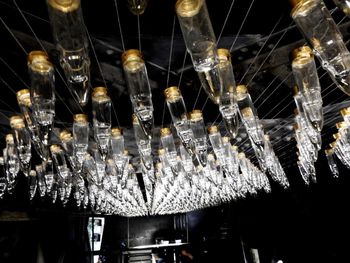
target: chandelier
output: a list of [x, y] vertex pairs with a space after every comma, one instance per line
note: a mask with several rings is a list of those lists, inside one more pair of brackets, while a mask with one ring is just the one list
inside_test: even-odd
[[[235, 81], [229, 50], [217, 47], [217, 42], [204, 0], [177, 0], [175, 7], [176, 13], [187, 49], [202, 86], [208, 96], [218, 107], [227, 132], [223, 137], [217, 124], [206, 127], [202, 111], [197, 109], [188, 112], [179, 86], [169, 86], [164, 91], [164, 98], [172, 119], [172, 126], [160, 128], [160, 145], [156, 157], [152, 152], [152, 139], [154, 135], [154, 123], [152, 95], [145, 62], [142, 52], [133, 48], [122, 53], [122, 65], [133, 110], [132, 120], [134, 135], [140, 159], [137, 167], [131, 164], [129, 153], [125, 146], [122, 127], [113, 127], [111, 118], [112, 104], [107, 87], [91, 88], [88, 43], [79, 0], [47, 0], [49, 15], [54, 40], [60, 55], [60, 65], [64, 72], [68, 86], [81, 106], [85, 106], [91, 98], [92, 110], [92, 120], [84, 113], [73, 115], [71, 127], [58, 130], [55, 126], [55, 68], [45, 51], [33, 51], [28, 54], [27, 65], [31, 82], [30, 89], [23, 89], [17, 92], [17, 99], [21, 114], [10, 117], [11, 133], [6, 135], [6, 144], [0, 162], [4, 170], [4, 176], [0, 176], [0, 197], [13, 193], [19, 176], [25, 176], [28, 181], [28, 193], [31, 200], [37, 195], [43, 198], [49, 197], [54, 204], [58, 199], [64, 205], [73, 198], [77, 207], [90, 208], [97, 213], [115, 214], [126, 216], [181, 213], [218, 205], [261, 192], [269, 193], [271, 188], [268, 176], [286, 190], [289, 186], [289, 182], [267, 134], [249, 93], [249, 87]], [[322, 95], [314, 57], [318, 59], [340, 89], [350, 95], [350, 54], [333, 19], [321, 0], [293, 0], [292, 17], [308, 43], [292, 51], [291, 66], [295, 81], [294, 100], [296, 105], [294, 126], [298, 157], [297, 166], [305, 183], [316, 182], [315, 163], [322, 145], [321, 134], [323, 124]], [[339, 159], [346, 167], [350, 168], [349, 146], [350, 108], [341, 110], [344, 121], [337, 124], [338, 133], [334, 135], [335, 140], [325, 152], [330, 169], [336, 178], [339, 173], [335, 158]], [[239, 132], [240, 121], [246, 131], [257, 161], [257, 166], [232, 142]], [[131, 11], [137, 15], [143, 14], [148, 1], [128, 1]], [[40, 160], [40, 164], [33, 166], [30, 161], [35, 154]], [[343, 9], [347, 1], [335, 1]]]

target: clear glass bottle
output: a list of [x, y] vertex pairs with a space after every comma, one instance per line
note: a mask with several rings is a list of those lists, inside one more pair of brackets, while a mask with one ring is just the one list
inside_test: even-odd
[[76, 159], [80, 165], [81, 168], [84, 160], [84, 156], [86, 155], [88, 147], [89, 137], [89, 124], [87, 115], [83, 114], [75, 114], [73, 117], [74, 120], [73, 125], [73, 140], [74, 154], [76, 157]]
[[60, 53], [60, 63], [65, 73], [65, 75], [68, 81], [68, 85], [78, 99], [78, 102], [83, 106], [87, 104], [89, 98], [90, 80], [90, 63], [88, 47], [88, 39], [81, 9], [80, 0], [47, 0], [48, 11], [54, 40], [56, 47]]
[[12, 134], [7, 134], [5, 138], [6, 140], [6, 147], [3, 151], [4, 163], [5, 171], [7, 182], [7, 190], [9, 194], [12, 194], [16, 185], [17, 181], [17, 176], [20, 170], [20, 163], [16, 147], [14, 143], [14, 138]]
[[152, 137], [153, 123], [153, 110], [152, 95], [150, 85], [144, 60], [142, 55], [140, 51], [135, 49], [131, 49], [126, 51], [122, 55], [122, 60], [124, 72], [128, 89], [134, 112], [139, 119], [141, 125], [146, 135], [150, 138]]
[[163, 148], [164, 148], [167, 159], [171, 166], [175, 168], [177, 165], [177, 151], [175, 145], [173, 136], [170, 128], [166, 127], [160, 129], [160, 137]]
[[184, 101], [180, 91], [178, 87], [174, 86], [167, 88], [164, 92], [168, 108], [170, 112], [174, 126], [175, 126], [177, 133], [187, 151], [193, 156], [194, 150], [194, 146], [193, 142], [194, 138], [193, 131], [191, 130]]
[[29, 175], [30, 169], [30, 164], [32, 155], [31, 154], [31, 142], [30, 135], [26, 128], [25, 129], [25, 124], [23, 119], [22, 117], [17, 115], [18, 116], [12, 116], [10, 119], [10, 125], [13, 131], [13, 134], [14, 140], [19, 158], [22, 172], [27, 176]]
[[54, 69], [53, 65], [50, 61], [46, 53], [42, 51], [33, 51], [28, 54], [28, 67], [29, 73], [31, 80], [31, 87], [30, 91], [32, 107], [34, 116], [40, 125], [45, 126], [52, 125], [54, 120], [55, 112], [55, 86]]
[[32, 105], [30, 97], [30, 93], [29, 89], [22, 89], [16, 93], [17, 97], [17, 101], [20, 109], [25, 121], [27, 127], [30, 134], [32, 143], [36, 151], [40, 157], [40, 158], [44, 160], [48, 158], [48, 152], [47, 150], [42, 143], [41, 140], [40, 132], [38, 124], [35, 119], [32, 113]]
[[323, 126], [323, 116], [322, 105], [323, 103], [321, 93], [321, 88], [318, 75], [317, 70], [312, 51], [308, 46], [303, 46], [293, 50], [293, 56], [292, 67], [294, 78], [299, 89], [302, 95], [303, 100], [303, 104], [305, 111], [306, 115], [317, 130], [321, 130]]
[[264, 133], [263, 132], [261, 123], [259, 119], [251, 98], [246, 86], [244, 85], [238, 85], [236, 91], [237, 89], [237, 98], [236, 96], [238, 106], [241, 119], [249, 135], [257, 145], [261, 145], [263, 142], [263, 137]]
[[329, 167], [334, 177], [337, 178], [339, 177], [339, 172], [338, 168], [334, 154], [334, 153], [333, 149], [329, 148], [331, 149], [326, 149], [325, 152]]
[[225, 126], [231, 137], [234, 138], [236, 137], [238, 130], [239, 123], [238, 118], [238, 106], [236, 100], [236, 85], [231, 62], [231, 55], [229, 50], [221, 48], [218, 51], [219, 64], [218, 65], [220, 72], [222, 80], [222, 84], [219, 95], [219, 109], [224, 121]]
[[203, 0], [178, 0], [175, 7], [180, 26], [181, 26], [182, 33], [187, 49], [191, 56], [194, 67], [197, 72], [206, 72], [214, 68], [218, 62], [217, 58], [216, 39], [211, 23], [205, 1]]
[[35, 170], [31, 170], [29, 173], [28, 181], [29, 191], [29, 199], [32, 201], [36, 193], [37, 187], [37, 179], [36, 172]]
[[142, 160], [147, 169], [150, 169], [151, 167], [152, 158], [150, 158], [152, 152], [151, 145], [151, 141], [144, 133], [142, 129], [136, 114], [132, 114], [132, 119], [134, 131], [136, 142]]
[[122, 133], [122, 129], [116, 127], [111, 129], [111, 142], [110, 140], [111, 148], [111, 154], [112, 152], [114, 162], [120, 172], [123, 170], [125, 164], [124, 151], [125, 151], [124, 138]]
[[300, 30], [313, 49], [315, 54], [320, 61], [323, 67], [331, 76], [340, 89], [349, 95], [350, 95], [350, 54], [343, 40], [343, 38], [338, 28], [329, 11], [322, 0], [293, 0], [293, 10], [291, 11], [291, 15]]
[[207, 136], [204, 123], [203, 116], [201, 110], [194, 110], [190, 112], [189, 116], [190, 126], [193, 132], [194, 137], [194, 141], [195, 151], [197, 158], [203, 167], [205, 167], [207, 163]]
[[68, 169], [64, 153], [64, 150], [62, 149], [60, 145], [54, 144], [50, 146], [50, 149], [53, 160], [54, 163], [59, 176], [63, 179], [65, 179], [68, 175]]
[[93, 124], [94, 134], [96, 142], [97, 142], [103, 158], [105, 158], [108, 152], [111, 130], [111, 100], [107, 93], [107, 89], [104, 87], [98, 87], [93, 89], [92, 96], [92, 102]]

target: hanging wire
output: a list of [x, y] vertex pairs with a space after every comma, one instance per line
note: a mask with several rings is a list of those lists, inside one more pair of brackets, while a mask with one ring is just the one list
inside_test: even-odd
[[141, 16], [137, 15], [137, 22], [138, 36], [139, 48], [140, 52], [142, 52], [141, 41], [141, 32], [140, 21], [140, 17]]
[[114, 0], [114, 4], [116, 9], [117, 17], [118, 25], [121, 41], [123, 51], [125, 51], [125, 47], [123, 35], [120, 19], [119, 13], [117, 0]]
[[[242, 82], [244, 78], [248, 73], [250, 69], [254, 64], [256, 60], [260, 54], [261, 52], [264, 48], [266, 44], [270, 39], [277, 26], [278, 26], [281, 21], [283, 17], [283, 15], [282, 14], [276, 22], [268, 36], [265, 40], [263, 44], [260, 48], [256, 55], [255, 56], [253, 60], [250, 64], [248, 68], [245, 72], [243, 76], [241, 78], [239, 82], [240, 83]], [[260, 70], [260, 68], [259, 68], [254, 75]], [[280, 39], [283, 38], [283, 37], [285, 33], [284, 33]], [[276, 44], [273, 46], [275, 47], [278, 45]], [[270, 54], [274, 51], [272, 50], [271, 50]]]
[[10, 34], [11, 35], [18, 45], [27, 56], [28, 53], [21, 43], [20, 43], [16, 37], [13, 33], [12, 31], [7, 25], [4, 20], [0, 17], [0, 19], [2, 23], [6, 29]]
[[26, 88], [30, 88], [28, 84], [27, 86], [27, 82], [26, 84], [25, 82], [13, 69], [1, 56], [0, 59], [2, 62], [11, 72]]
[[230, 48], [230, 52], [232, 52], [234, 46], [241, 32], [249, 14], [253, 5], [255, 1], [256, 0], [252, 0], [250, 5], [242, 22], [238, 31], [232, 44]]
[[[167, 73], [166, 88], [169, 86], [170, 73], [172, 57], [173, 49], [174, 38], [175, 30], [176, 20], [176, 16], [174, 15], [172, 27], [171, 44], [170, 43], [169, 60]], [[161, 124], [163, 128], [166, 108], [166, 101], [164, 100], [163, 107], [162, 116], [162, 120]]]
[[[107, 84], [105, 80], [101, 65], [98, 58], [95, 48], [93, 43], [89, 32], [86, 26], [85, 25], [85, 30], [87, 34], [91, 48], [93, 52], [97, 65], [99, 69], [100, 73], [101, 76], [105, 87], [107, 88]], [[120, 128], [120, 126], [119, 120], [114, 106], [113, 100], [112, 103], [112, 109], [117, 122], [117, 124]]]
[[223, 26], [220, 32], [219, 36], [217, 40], [216, 44], [217, 46], [221, 38], [223, 32], [225, 28], [227, 22], [232, 10], [233, 6], [235, 2], [235, 0], [232, 0], [232, 1], [226, 16], [224, 22]]

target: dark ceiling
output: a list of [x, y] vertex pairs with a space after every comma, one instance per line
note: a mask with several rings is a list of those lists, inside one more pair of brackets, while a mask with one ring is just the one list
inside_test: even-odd
[[[179, 84], [188, 108], [196, 108], [203, 109], [206, 123], [220, 122], [221, 118], [217, 107], [207, 98], [191, 65], [190, 57], [185, 55], [185, 47], [174, 9], [175, 1], [150, 0], [145, 13], [138, 18], [127, 9], [126, 0], [117, 0], [120, 28], [115, 0], [95, 1], [82, 1], [82, 8], [86, 26], [91, 39], [90, 48], [90, 55], [92, 62], [92, 86], [107, 85], [114, 104], [113, 125], [125, 127], [128, 146], [135, 155], [136, 150], [132, 142], [131, 117], [131, 106], [126, 89], [120, 59], [124, 44], [124, 49], [141, 48], [146, 61], [152, 90], [155, 114], [155, 123], [157, 127], [169, 124], [170, 118], [164, 103], [163, 92], [166, 86]], [[291, 127], [294, 104], [291, 88], [294, 84], [289, 64], [289, 54], [292, 49], [305, 42], [289, 15], [291, 9], [288, 1], [237, 0], [229, 1], [220, 1], [206, 0], [214, 30], [219, 41], [218, 47], [232, 48], [233, 62], [237, 82], [247, 84], [260, 117], [271, 138], [275, 149], [284, 167], [295, 165], [295, 154], [296, 150]], [[4, 134], [9, 132], [8, 117], [19, 111], [16, 101], [15, 92], [29, 84], [26, 63], [26, 52], [36, 49], [45, 49], [57, 66], [58, 72], [62, 72], [58, 63], [58, 54], [53, 44], [45, 1], [6, 0], [0, 2], [0, 34], [1, 38], [0, 61], [0, 86], [1, 90], [0, 103], [0, 145], [4, 145]], [[323, 132], [324, 146], [330, 142], [335, 122], [340, 120], [338, 109], [348, 105], [347, 96], [337, 89], [323, 69], [319, 68], [321, 80], [326, 122]], [[57, 127], [68, 126], [72, 119], [72, 114], [83, 111], [90, 114], [90, 106], [80, 110], [58, 73], [56, 79], [57, 100], [56, 105]], [[335, 9], [332, 0], [325, 1], [342, 31], [345, 39], [349, 39], [349, 21], [339, 10]], [[252, 154], [244, 129], [236, 142], [242, 150]]]

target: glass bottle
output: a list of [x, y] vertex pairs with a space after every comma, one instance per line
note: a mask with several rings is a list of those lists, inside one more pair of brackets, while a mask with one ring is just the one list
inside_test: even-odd
[[82, 167], [83, 162], [85, 154], [87, 153], [89, 138], [89, 124], [87, 115], [83, 114], [75, 114], [73, 117], [74, 120], [73, 125], [73, 144], [74, 154], [76, 157], [77, 162], [78, 160], [79, 167]]
[[53, 65], [50, 61], [46, 53], [42, 51], [33, 51], [28, 54], [28, 68], [31, 80], [31, 87], [30, 91], [32, 107], [34, 116], [40, 125], [46, 126], [46, 125], [52, 125], [55, 114], [54, 103], [55, 105], [55, 88], [54, 69]]
[[87, 104], [89, 98], [90, 80], [90, 63], [88, 47], [88, 39], [81, 9], [81, 0], [47, 0], [47, 4], [54, 42], [60, 54], [60, 64], [63, 69], [68, 82], [68, 85], [78, 99], [79, 104], [83, 106]]
[[219, 109], [223, 119], [226, 128], [232, 138], [236, 137], [238, 130], [239, 123], [238, 118], [238, 106], [236, 100], [236, 85], [231, 62], [231, 55], [229, 50], [221, 48], [218, 51], [219, 64], [218, 65], [220, 72], [222, 80], [222, 84], [219, 95]]
[[175, 7], [182, 33], [187, 49], [191, 56], [194, 67], [197, 72], [206, 72], [214, 68], [218, 62], [217, 58], [216, 39], [209, 16], [206, 4], [204, 0], [178, 0]]
[[25, 127], [24, 121], [22, 117], [17, 115], [18, 116], [12, 116], [10, 119], [10, 125], [13, 131], [13, 134], [14, 140], [19, 158], [22, 172], [27, 176], [28, 176], [30, 171], [31, 151], [31, 141], [29, 133]]
[[330, 75], [341, 90], [350, 96], [350, 54], [343, 40], [343, 38], [338, 28], [329, 11], [322, 0], [292, 0], [293, 8], [291, 12], [291, 16], [302, 33], [313, 49], [314, 53], [320, 61], [323, 67]]
[[176, 129], [177, 133], [181, 140], [186, 150], [193, 156], [194, 150], [194, 146], [193, 142], [194, 138], [193, 131], [191, 130], [184, 101], [180, 91], [178, 87], [172, 86], [173, 87], [166, 88], [164, 92], [168, 108], [170, 112], [173, 123]]
[[136, 114], [132, 114], [132, 119], [134, 131], [136, 142], [142, 160], [147, 169], [150, 169], [153, 163], [151, 155], [152, 151], [151, 146], [151, 140], [146, 136], [142, 130], [141, 126], [137, 117]]
[[50, 149], [54, 164], [59, 176], [64, 180], [68, 175], [68, 169], [64, 153], [64, 151], [61, 147], [60, 145], [54, 144], [50, 146]]
[[33, 51], [28, 54], [28, 58], [27, 60], [29, 73], [31, 80], [30, 99], [32, 104], [33, 114], [34, 117], [39, 124], [42, 142], [45, 146], [49, 145], [50, 136], [55, 114], [55, 87], [54, 68], [51, 62], [50, 62], [46, 53], [42, 51]]
[[108, 152], [111, 130], [111, 100], [107, 93], [107, 89], [104, 87], [98, 87], [93, 89], [92, 96], [92, 102], [93, 124], [94, 134], [96, 142], [97, 142], [103, 158], [105, 158]]
[[312, 51], [308, 46], [303, 46], [293, 50], [293, 54], [294, 58], [292, 62], [292, 67], [294, 78], [299, 89], [302, 95], [303, 100], [303, 104], [305, 111], [306, 115], [317, 130], [321, 130], [323, 126], [323, 118], [321, 88], [318, 75], [317, 70]]
[[16, 185], [17, 181], [17, 176], [20, 169], [20, 163], [16, 147], [14, 143], [14, 136], [11, 134], [7, 134], [5, 138], [6, 140], [6, 147], [3, 152], [4, 162], [5, 172], [7, 180], [7, 190], [9, 194], [12, 194]]
[[194, 136], [194, 141], [195, 151], [197, 158], [203, 167], [205, 167], [207, 163], [207, 136], [204, 123], [203, 116], [201, 110], [193, 110], [189, 115], [190, 126]]
[[135, 49], [131, 49], [126, 51], [122, 55], [122, 60], [124, 72], [128, 89], [134, 112], [138, 118], [143, 129], [146, 135], [150, 138], [152, 137], [153, 121], [153, 110], [152, 95], [150, 85], [144, 60], [142, 55], [140, 51]]
[[241, 119], [248, 133], [248, 134], [257, 145], [261, 145], [263, 142], [263, 137], [264, 133], [263, 132], [261, 123], [259, 119], [251, 98], [246, 86], [244, 85], [238, 85], [236, 91], [237, 89], [237, 102]]
[[168, 161], [172, 168], [173, 167], [176, 171], [177, 161], [177, 153], [175, 145], [173, 136], [170, 128], [166, 127], [160, 129], [160, 137], [162, 145], [165, 151], [166, 156]]
[[325, 152], [329, 167], [334, 177], [337, 178], [339, 177], [339, 172], [335, 157], [334, 158], [334, 153], [333, 149], [329, 148], [330, 149], [326, 149]]
[[32, 105], [30, 97], [30, 93], [29, 89], [22, 89], [16, 93], [17, 99], [18, 104], [25, 121], [27, 127], [30, 134], [32, 143], [36, 151], [42, 160], [43, 159], [47, 159], [48, 155], [48, 152], [41, 141], [39, 126], [34, 117], [32, 111]]

